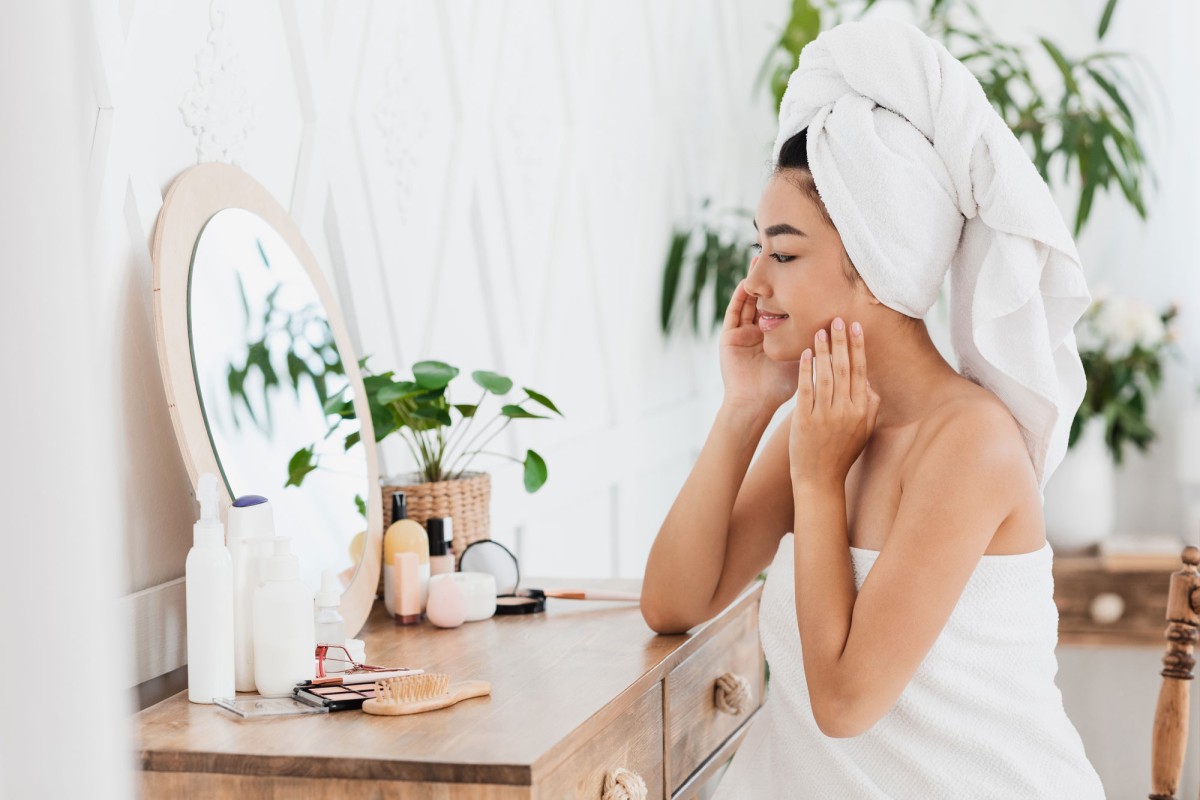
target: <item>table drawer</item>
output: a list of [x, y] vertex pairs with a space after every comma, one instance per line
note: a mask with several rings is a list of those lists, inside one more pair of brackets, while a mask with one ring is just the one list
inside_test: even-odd
[[535, 796], [540, 800], [602, 800], [607, 774], [621, 768], [633, 772], [645, 783], [648, 800], [663, 798], [664, 785], [663, 742], [663, 683], [656, 682], [622, 714], [593, 736], [539, 782]]
[[[719, 631], [682, 662], [669, 672], [665, 680], [665, 709], [668, 761], [668, 786], [673, 793], [761, 704], [764, 686], [764, 664], [757, 627], [759, 604], [758, 600], [748, 604]], [[737, 676], [744, 680], [749, 692], [739, 707], [727, 690], [738, 682], [731, 676]], [[726, 711], [718, 707], [718, 691], [723, 695]]]

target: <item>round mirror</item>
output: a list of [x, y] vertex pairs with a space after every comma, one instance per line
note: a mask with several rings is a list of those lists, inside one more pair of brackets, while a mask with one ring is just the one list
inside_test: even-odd
[[[362, 628], [374, 599], [380, 570], [382, 517], [375, 449], [358, 441], [359, 428], [372, 429], [359, 367], [337, 304], [298, 228], [265, 188], [239, 168], [212, 162], [186, 170], [172, 185], [164, 199], [154, 237], [155, 303], [160, 362], [177, 435], [194, 485], [199, 474], [208, 471], [222, 476], [226, 508], [238, 495], [264, 495], [272, 503], [275, 534], [290, 536], [306, 582], [317, 590], [323, 569], [339, 573], [344, 588], [341, 607], [349, 635]], [[355, 412], [349, 419], [331, 410], [345, 407], [348, 399]]]
[[334, 568], [348, 585], [360, 563], [361, 537], [355, 554], [350, 551], [356, 536], [366, 530], [367, 463], [361, 441], [345, 449], [344, 442], [359, 431], [359, 420], [325, 415], [327, 402], [350, 396], [342, 360], [324, 307], [311, 280], [283, 238], [258, 215], [239, 207], [220, 210], [202, 228], [192, 259], [188, 307], [193, 366], [202, 410], [219, 468], [231, 497], [253, 493], [268, 497], [273, 508], [276, 533], [291, 536], [304, 579], [317, 591], [323, 569]]

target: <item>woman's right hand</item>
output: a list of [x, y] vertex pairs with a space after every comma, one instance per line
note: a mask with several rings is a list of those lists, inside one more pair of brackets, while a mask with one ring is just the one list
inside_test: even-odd
[[799, 361], [779, 362], [773, 360], [765, 354], [763, 347], [765, 335], [757, 325], [757, 301], [746, 292], [743, 278], [735, 288], [726, 311], [720, 338], [720, 365], [725, 391], [724, 403], [772, 415], [785, 402], [796, 394], [798, 387]]

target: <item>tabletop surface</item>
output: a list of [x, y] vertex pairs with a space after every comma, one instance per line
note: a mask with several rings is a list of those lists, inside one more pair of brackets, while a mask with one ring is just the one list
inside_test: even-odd
[[[410, 626], [395, 625], [378, 600], [359, 637], [365, 640], [368, 663], [447, 673], [451, 682], [477, 678], [491, 682], [491, 696], [467, 699], [445, 709], [396, 717], [381, 717], [354, 710], [293, 717], [244, 719], [216, 706], [189, 703], [183, 691], [135, 714], [134, 732], [143, 770], [159, 770], [525, 784], [565, 756], [565, 743], [577, 729], [598, 730], [693, 651], [703, 632], [716, 632], [743, 604], [753, 601], [762, 583], [755, 580], [719, 615], [684, 634], [659, 635], [646, 625], [636, 602], [547, 598], [545, 613], [493, 617], [445, 630], [426, 622]], [[639, 592], [642, 579], [523, 578], [522, 588], [600, 588]]]

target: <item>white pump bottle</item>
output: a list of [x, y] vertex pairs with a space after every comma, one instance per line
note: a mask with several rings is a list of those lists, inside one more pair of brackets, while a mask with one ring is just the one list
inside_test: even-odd
[[315, 662], [314, 592], [300, 577], [299, 559], [290, 552], [290, 537], [278, 536], [272, 540], [274, 553], [262, 559], [261, 572], [262, 582], [255, 591], [253, 601], [254, 672], [257, 691], [264, 696], [289, 696], [296, 684], [314, 678]]
[[246, 495], [237, 498], [227, 513], [228, 547], [233, 563], [235, 686], [239, 692], [255, 691], [253, 636], [253, 595], [261, 581], [261, 566], [264, 558], [270, 554], [274, 535], [272, 506], [266, 498], [256, 495]]
[[202, 514], [194, 526], [194, 543], [185, 561], [185, 595], [187, 626], [187, 650], [188, 700], [197, 703], [212, 703], [215, 698], [233, 697], [235, 693], [234, 670], [234, 631], [232, 561], [224, 541], [224, 529], [219, 518], [219, 498], [216, 475], [204, 472], [198, 480], [197, 495]]

